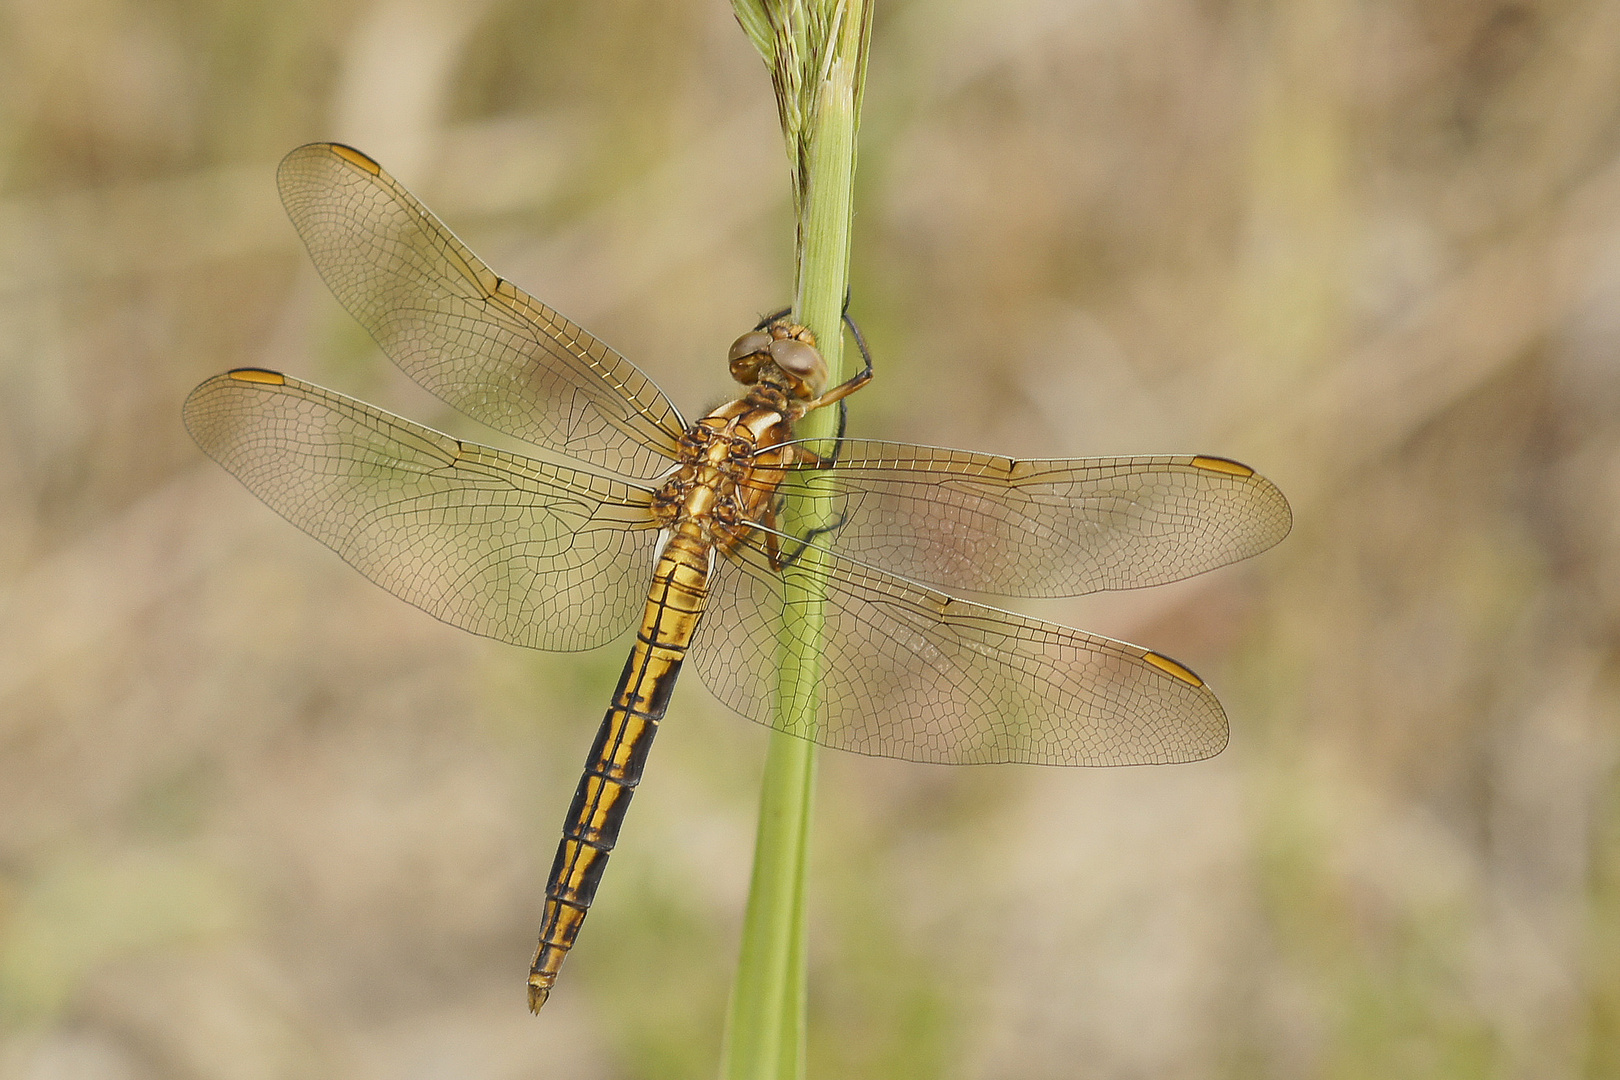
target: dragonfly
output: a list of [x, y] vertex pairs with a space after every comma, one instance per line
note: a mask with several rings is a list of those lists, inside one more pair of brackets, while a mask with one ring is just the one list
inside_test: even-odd
[[[960, 598], [957, 593], [1050, 598], [1178, 581], [1266, 550], [1288, 534], [1292, 514], [1281, 491], [1246, 465], [1209, 455], [1023, 460], [960, 450], [848, 438], [795, 440], [794, 422], [868, 384], [872, 367], [833, 387], [813, 334], [784, 315], [741, 335], [727, 357], [743, 394], [690, 424], [639, 367], [491, 270], [372, 158], [343, 144], [316, 143], [291, 151], [278, 168], [278, 189], [291, 220], [328, 288], [410, 378], [463, 414], [536, 448], [530, 457], [461, 440], [280, 372], [242, 367], [202, 382], [184, 402], [184, 422], [200, 447], [268, 505], [392, 594], [461, 629], [521, 646], [564, 652], [598, 648], [635, 626], [636, 638], [577, 785], [547, 884], [537, 951], [527, 980], [530, 1010], [540, 1011], [585, 920], [684, 661], [690, 659], [715, 697], [744, 717], [830, 748], [929, 763], [1100, 766], [1198, 761], [1222, 751], [1229, 726], [1220, 702], [1192, 669], [1161, 653]], [[824, 524], [796, 532], [783, 524], [789, 492], [824, 511]], [[783, 671], [783, 642], [813, 632], [820, 662]]]

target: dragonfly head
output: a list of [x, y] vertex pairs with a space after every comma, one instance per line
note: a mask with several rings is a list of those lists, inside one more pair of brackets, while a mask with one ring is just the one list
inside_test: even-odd
[[783, 384], [792, 396], [805, 400], [815, 399], [824, 389], [828, 379], [827, 365], [815, 345], [814, 336], [808, 328], [780, 320], [767, 327], [744, 334], [732, 346], [729, 353], [729, 367], [734, 380], [749, 386], [768, 381]]

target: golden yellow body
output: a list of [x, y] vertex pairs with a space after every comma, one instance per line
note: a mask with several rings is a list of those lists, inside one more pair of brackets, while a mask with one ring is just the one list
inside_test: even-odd
[[[705, 604], [716, 552], [728, 549], [759, 524], [772, 524], [780, 468], [809, 454], [783, 444], [792, 438], [792, 423], [810, 409], [832, 403], [867, 381], [864, 375], [818, 398], [825, 375], [824, 365], [796, 374], [770, 359], [773, 343], [815, 348], [808, 329], [780, 322], [740, 339], [732, 351], [732, 373], [752, 385], [748, 394], [714, 410], [691, 426], [681, 440], [681, 463], [652, 500], [652, 512], [665, 535], [637, 638], [590, 753], [566, 821], [549, 880], [538, 945], [528, 980], [530, 1009], [537, 1012], [545, 1002], [591, 904]], [[801, 361], [820, 365], [820, 356], [798, 350]]]

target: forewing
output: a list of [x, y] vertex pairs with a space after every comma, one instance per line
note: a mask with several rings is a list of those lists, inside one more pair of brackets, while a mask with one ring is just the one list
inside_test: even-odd
[[492, 272], [423, 205], [368, 157], [343, 145], [324, 143], [294, 149], [281, 163], [277, 181], [285, 207], [321, 275], [333, 293], [408, 375], [439, 398], [491, 427], [631, 477], [648, 479], [667, 470], [684, 426], [675, 407], [638, 368], [597, 339]]
[[1227, 720], [1216, 697], [1188, 669], [1147, 649], [960, 600], [844, 560], [827, 558], [819, 672], [802, 674], [793, 690], [816, 701], [814, 725], [807, 726], [778, 718], [776, 707], [781, 665], [779, 634], [814, 633], [813, 607], [797, 592], [809, 571], [797, 565], [777, 573], [757, 538], [751, 538], [717, 565], [709, 605], [689, 653], [711, 692], [743, 716], [831, 747], [872, 755], [946, 764], [1021, 763], [1092, 766], [1184, 762], [1214, 756], [1227, 742]]
[[457, 627], [519, 645], [566, 651], [596, 647], [631, 625], [643, 605], [656, 541], [646, 490], [457, 440], [323, 388], [270, 372], [246, 369], [209, 379], [189, 395], [184, 408], [185, 424], [200, 446], [273, 509], [332, 549], [382, 588]]
[[1286, 499], [1272, 483], [1237, 462], [1205, 456], [1103, 458], [1024, 461], [964, 451], [886, 442], [844, 440], [833, 468], [802, 467], [790, 471], [807, 494], [829, 498], [833, 517], [843, 522], [820, 542], [842, 555], [939, 588], [1017, 596], [1067, 596], [1152, 585], [1182, 579], [1266, 550], [1288, 534], [1292, 517]]

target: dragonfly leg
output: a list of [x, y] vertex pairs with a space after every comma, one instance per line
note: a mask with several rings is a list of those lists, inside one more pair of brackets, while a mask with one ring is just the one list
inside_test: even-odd
[[792, 312], [792, 307], [786, 307], [766, 316], [762, 317], [753, 330], [760, 331], [765, 330], [773, 324], [788, 317]]
[[[789, 316], [793, 312], [790, 305], [764, 317], [756, 324], [755, 331], [764, 330], [772, 324]], [[850, 291], [847, 287], [841, 311], [841, 315], [844, 321], [849, 324], [859, 340], [859, 331], [855, 327], [848, 314], [851, 295]]]
[[847, 514], [840, 513], [835, 520], [812, 528], [795, 538], [796, 548], [790, 553], [782, 557], [776, 550], [776, 534], [768, 533], [768, 546], [771, 550], [773, 569], [781, 570], [791, 566], [800, 560], [808, 549], [819, 537], [834, 532], [843, 526], [847, 520]]
[[805, 405], [806, 412], [837, 402], [840, 406], [840, 419], [838, 439], [842, 439], [847, 412], [843, 399], [868, 384], [874, 376], [873, 358], [858, 325], [845, 311], [843, 321], [850, 329], [863, 360], [863, 368], [849, 379], [825, 392]]
[[843, 321], [849, 327], [863, 360], [863, 368], [849, 379], [804, 405], [807, 412], [836, 402], [839, 406], [837, 431], [833, 439], [833, 451], [829, 456], [818, 455], [803, 447], [799, 452], [805, 456], [805, 460], [816, 467], [829, 468], [837, 461], [847, 426], [847, 396], [868, 384], [874, 377], [873, 359], [866, 341], [857, 324], [847, 312], [848, 298], [847, 293]]
[[767, 549], [773, 569], [779, 571], [795, 564], [802, 558], [805, 552], [819, 537], [835, 531], [847, 521], [847, 514], [841, 513], [831, 522], [813, 527], [800, 536], [794, 537], [795, 549], [784, 556], [779, 548], [778, 516], [781, 500], [780, 496], [767, 505], [762, 524], [766, 527], [765, 538]]

